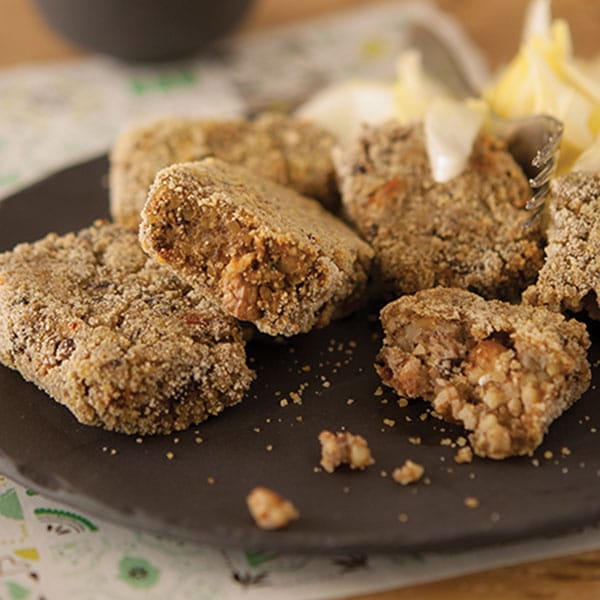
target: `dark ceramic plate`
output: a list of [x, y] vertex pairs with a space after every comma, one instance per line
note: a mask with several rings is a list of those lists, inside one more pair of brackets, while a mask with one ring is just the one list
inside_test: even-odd
[[[391, 391], [380, 392], [372, 364], [381, 339], [374, 312], [364, 312], [319, 331], [280, 344], [255, 340], [248, 350], [259, 377], [244, 402], [194, 429], [173, 436], [137, 439], [78, 424], [69, 412], [13, 372], [0, 366], [0, 471], [22, 483], [81, 510], [132, 527], [223, 546], [237, 546], [299, 552], [353, 552], [446, 549], [488, 544], [543, 534], [553, 534], [595, 523], [600, 517], [600, 418], [595, 385], [570, 411], [556, 422], [536, 456], [537, 468], [529, 457], [497, 461], [477, 459], [470, 465], [456, 465], [453, 460], [455, 449], [440, 444], [444, 438], [455, 439], [462, 431], [430, 417], [420, 420], [427, 406], [419, 401], [400, 409]], [[18, 242], [34, 240], [51, 231], [65, 232], [88, 225], [95, 218], [107, 215], [106, 161], [104, 157], [65, 170], [0, 203], [0, 248], [9, 249]], [[377, 462], [363, 473], [342, 469], [331, 475], [315, 471], [319, 458], [318, 434], [323, 428], [344, 429], [366, 436]], [[255, 527], [245, 508], [246, 493], [257, 484], [267, 485], [295, 501], [302, 518], [279, 532], [262, 532]], [[423, 464], [430, 481], [403, 488], [385, 476], [408, 457]], [[479, 508], [467, 508], [464, 502], [468, 496], [479, 499]], [[293, 393], [303, 386], [302, 405], [292, 402]], [[593, 362], [600, 358], [600, 344], [595, 343], [590, 357]], [[419, 446], [408, 442], [414, 436], [422, 438]], [[288, 406], [279, 405], [287, 397]]]

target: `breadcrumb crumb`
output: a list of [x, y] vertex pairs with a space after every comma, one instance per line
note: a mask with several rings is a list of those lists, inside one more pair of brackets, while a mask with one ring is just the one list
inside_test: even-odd
[[323, 430], [318, 437], [321, 447], [321, 459], [320, 464], [328, 473], [332, 473], [340, 464], [348, 464], [352, 470], [362, 470], [375, 462], [372, 456], [366, 440], [362, 436], [353, 434], [347, 431], [334, 433], [327, 430]]
[[454, 457], [454, 461], [459, 464], [467, 463], [471, 463], [473, 458], [473, 452], [469, 446], [464, 446], [459, 449], [456, 453]]
[[479, 499], [475, 497], [469, 496], [464, 499], [464, 503], [466, 507], [471, 508], [475, 508], [479, 507], [480, 503]]
[[408, 459], [402, 466], [394, 469], [392, 477], [396, 482], [402, 485], [406, 485], [417, 482], [422, 478], [425, 471], [423, 466]]
[[272, 490], [262, 486], [257, 486], [248, 495], [246, 499], [247, 507], [257, 526], [262, 529], [269, 530], [279, 529], [287, 526], [290, 522], [299, 518], [299, 512], [291, 502]]

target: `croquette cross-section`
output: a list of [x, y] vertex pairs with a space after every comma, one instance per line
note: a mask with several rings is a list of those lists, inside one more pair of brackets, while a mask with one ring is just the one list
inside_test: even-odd
[[245, 351], [240, 329], [236, 322], [179, 279], [167, 268], [148, 258], [140, 248], [136, 234], [114, 225], [99, 222], [81, 232], [60, 237], [53, 233], [33, 244], [21, 244], [12, 251], [0, 255], [0, 362], [14, 369], [71, 410], [80, 422], [132, 434], [168, 433], [195, 424], [241, 400], [253, 377], [246, 365]]
[[585, 354], [590, 343], [585, 325], [543, 308], [486, 300], [467, 291], [448, 288], [436, 288], [400, 298], [384, 307], [380, 315], [386, 339], [377, 359], [376, 368], [383, 381], [405, 397], [420, 397], [431, 402], [436, 413], [447, 420], [460, 423], [471, 432], [469, 440], [476, 455], [498, 458], [531, 453], [541, 442], [551, 422], [576, 401], [590, 385], [590, 368]]
[[582, 173], [572, 173], [555, 179], [552, 183], [549, 207], [548, 244], [545, 250], [546, 260], [535, 285], [527, 289], [523, 296], [524, 301], [533, 304], [545, 305], [552, 310], [558, 311], [569, 310], [575, 312], [586, 310], [591, 318], [600, 320], [600, 174]]
[[185, 280], [214, 297], [227, 313], [239, 319], [254, 323], [259, 330], [267, 334], [288, 336], [327, 325], [333, 318], [347, 314], [357, 307], [364, 295], [372, 252], [371, 248], [343, 223], [324, 209], [320, 204], [272, 182], [255, 176], [245, 169], [209, 157], [202, 161], [171, 166], [159, 172], [151, 188], [142, 215], [140, 237], [144, 250], [171, 268]]
[[422, 125], [402, 126], [392, 120], [381, 125], [367, 127], [340, 152], [334, 155], [341, 188], [343, 209], [375, 251], [374, 270], [381, 277], [384, 290], [400, 295], [441, 285], [471, 290], [489, 298], [517, 300], [525, 287], [533, 281], [542, 263], [542, 236], [538, 223], [528, 228], [522, 227], [530, 216], [524, 207], [531, 195], [527, 180], [502, 141], [488, 134], [479, 134], [465, 171], [446, 183], [436, 183], [431, 176]]
[[186, 118], [169, 118], [127, 130], [117, 140], [111, 153], [110, 188], [110, 210], [115, 221], [128, 228], [137, 229], [148, 189], [158, 171], [174, 163], [194, 161], [209, 156], [214, 156], [228, 162], [241, 165], [266, 178], [291, 187], [300, 193], [317, 199], [329, 209], [335, 209], [339, 201], [331, 154], [335, 140], [331, 134], [311, 123], [285, 116], [266, 113], [251, 121], [236, 119], [218, 121]]

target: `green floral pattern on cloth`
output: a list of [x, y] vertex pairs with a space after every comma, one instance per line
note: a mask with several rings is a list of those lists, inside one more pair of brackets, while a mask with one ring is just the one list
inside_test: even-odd
[[8, 581], [6, 586], [9, 596], [12, 600], [24, 600], [31, 595], [31, 590], [22, 586], [17, 583]]
[[132, 557], [126, 556], [119, 563], [119, 578], [128, 583], [133, 587], [140, 588], [150, 588], [156, 583], [159, 577], [159, 570], [146, 560], [142, 558]]
[[126, 65], [106, 58], [96, 57], [51, 65], [29, 66], [0, 72], [0, 198], [56, 170], [106, 152], [120, 130], [129, 124], [168, 115], [189, 115], [214, 118], [235, 116], [271, 107], [293, 106], [329, 82], [350, 77], [395, 78], [397, 53], [409, 44], [411, 25], [417, 24], [436, 31], [456, 52], [474, 83], [481, 82], [486, 73], [481, 56], [454, 22], [426, 2], [405, 2], [352, 10], [306, 24], [269, 30], [268, 34], [261, 33], [239, 37], [206, 57], [182, 62], [140, 66]]
[[0, 515], [9, 519], [20, 521], [24, 519], [23, 512], [15, 490], [14, 488], [10, 488], [5, 492], [0, 495]]
[[[263, 552], [221, 551], [196, 544], [129, 530], [77, 512], [23, 488], [0, 475], [0, 494], [7, 498], [16, 498], [23, 516], [22, 521], [0, 515], [0, 600], [68, 600], [82, 598], [89, 600], [131, 600], [139, 597], [148, 600], [226, 600], [238, 598], [249, 600], [295, 600], [309, 597], [332, 598], [370, 592], [422, 582], [521, 561], [600, 547], [600, 532], [593, 528], [576, 534], [463, 552], [336, 556], [291, 555]], [[6, 526], [10, 521], [24, 526], [25, 535], [16, 541]], [[82, 526], [86, 521], [94, 526]]]

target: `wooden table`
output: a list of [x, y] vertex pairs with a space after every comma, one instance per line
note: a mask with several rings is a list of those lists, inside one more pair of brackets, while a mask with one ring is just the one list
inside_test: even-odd
[[[360, 597], [363, 600], [550, 600], [584, 600], [600, 598], [600, 551], [596, 551], [488, 571], [429, 584]], [[1, 0], [2, 16], [0, 20], [0, 67], [34, 61], [70, 59], [83, 55], [82, 51], [71, 46], [49, 31], [34, 11], [29, 0]], [[439, 5], [459, 18], [473, 39], [486, 53], [493, 67], [509, 60], [518, 44], [520, 29], [514, 25], [521, 23], [526, 4], [525, 0], [504, 0], [500, 2], [482, 2], [478, 0], [437, 0]], [[373, 0], [304, 0], [300, 2], [285, 0], [256, 0], [255, 7], [242, 27], [241, 31], [262, 28], [275, 24], [304, 18], [350, 6], [373, 4]], [[596, 0], [554, 0], [554, 15], [567, 17], [573, 31], [577, 53], [584, 56], [596, 54], [599, 50], [597, 39], [600, 16], [600, 3]]]

